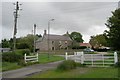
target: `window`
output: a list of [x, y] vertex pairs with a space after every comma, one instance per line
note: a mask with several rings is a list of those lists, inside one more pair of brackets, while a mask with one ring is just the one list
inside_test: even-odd
[[54, 41], [52, 41], [52, 44], [54, 44]]
[[53, 50], [56, 48], [52, 47], [52, 51]]

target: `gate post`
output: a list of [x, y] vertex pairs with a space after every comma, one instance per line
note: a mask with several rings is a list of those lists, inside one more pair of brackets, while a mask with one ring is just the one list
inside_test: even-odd
[[93, 55], [91, 53], [91, 61], [93, 67]]
[[118, 61], [117, 54], [117, 52], [114, 52], [114, 63], [115, 65]]
[[82, 51], [81, 53], [81, 64], [85, 63], [84, 62], [84, 55]]
[[68, 54], [66, 51], [65, 56], [65, 60], [69, 59], [67, 58]]
[[38, 53], [36, 54], [37, 60], [38, 63]]
[[78, 52], [74, 52], [74, 60], [76, 63], [77, 59], [76, 61], [77, 57], [76, 59], [77, 53]]
[[26, 52], [24, 55], [24, 59], [25, 63], [27, 63], [26, 60]]

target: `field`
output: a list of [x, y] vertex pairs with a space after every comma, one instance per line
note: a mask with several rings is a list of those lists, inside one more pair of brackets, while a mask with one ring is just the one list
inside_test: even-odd
[[39, 54], [39, 63], [44, 63], [42, 64], [46, 63], [53, 62], [61, 60], [65, 59], [64, 58], [59, 56], [56, 56], [52, 54], [49, 55], [49, 59], [48, 56], [48, 54]]
[[116, 68], [111, 67], [107, 68], [92, 68], [88, 67], [90, 68], [87, 67], [85, 68], [79, 68], [72, 70], [63, 72], [59, 72], [55, 70], [51, 70], [44, 72], [42, 74], [38, 74], [28, 77], [31, 78], [117, 78], [118, 76], [118, 69]]

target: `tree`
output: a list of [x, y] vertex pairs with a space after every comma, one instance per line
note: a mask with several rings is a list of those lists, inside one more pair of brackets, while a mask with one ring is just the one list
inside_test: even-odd
[[91, 38], [89, 42], [92, 46], [92, 47], [97, 48], [101, 47], [102, 46], [108, 46], [107, 39], [106, 40], [106, 35], [104, 34], [98, 34], [100, 35], [92, 36], [91, 37]]
[[9, 48], [10, 47], [9, 42], [9, 40], [5, 39], [3, 39], [2, 42], [2, 48]]
[[27, 36], [19, 38], [17, 38], [17, 47], [16, 45], [17, 49], [30, 49], [30, 51], [33, 51], [34, 42], [34, 38], [35, 36], [35, 41], [36, 40], [40, 37], [42, 36], [37, 34], [38, 35], [33, 36], [35, 35], [29, 34]]
[[110, 19], [107, 20], [107, 23], [104, 25], [108, 26], [106, 27], [110, 29], [107, 31], [106, 32], [106, 33], [109, 40], [110, 46], [114, 48], [116, 50], [120, 50], [120, 41], [119, 43], [120, 39], [120, 8], [118, 9], [116, 9], [113, 13], [112, 11], [112, 16], [108, 18]]
[[78, 32], [73, 32], [70, 34], [70, 38], [74, 41], [83, 43], [82, 35]]

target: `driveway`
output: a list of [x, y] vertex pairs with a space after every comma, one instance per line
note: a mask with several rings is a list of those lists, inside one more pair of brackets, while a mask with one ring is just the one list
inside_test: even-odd
[[43, 64], [37, 64], [30, 66], [25, 67], [20, 69], [8, 71], [3, 72], [2, 75], [3, 78], [23, 78], [30, 75], [37, 73], [38, 73], [51, 69], [56, 68], [58, 64], [62, 62], [63, 61], [56, 61], [58, 62], [54, 62]]

